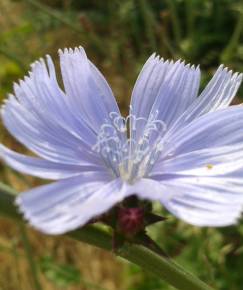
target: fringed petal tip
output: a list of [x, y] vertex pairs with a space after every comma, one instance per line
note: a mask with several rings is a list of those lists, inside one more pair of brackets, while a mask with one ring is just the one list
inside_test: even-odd
[[24, 221], [32, 228], [37, 231], [42, 233], [46, 235], [60, 235], [65, 233], [61, 231], [49, 230], [47, 229], [42, 227], [32, 219], [32, 215], [24, 208], [23, 203], [21, 198], [21, 194], [15, 198], [15, 206], [17, 207], [18, 211], [21, 215]]
[[192, 70], [200, 71], [200, 65], [198, 64], [199, 65], [192, 64], [180, 58], [180, 59], [175, 60], [171, 59], [166, 59], [165, 61], [164, 57], [161, 56], [155, 52], [150, 55], [150, 56], [147, 60], [145, 64], [145, 65], [154, 62], [157, 64], [160, 63], [164, 63], [168, 64], [172, 66], [175, 65], [179, 65]]
[[59, 56], [68, 55], [80, 54], [84, 56], [86, 56], [86, 53], [83, 47], [81, 46], [77, 46], [79, 47], [69, 48], [59, 49], [58, 52]]
[[25, 219], [36, 229], [46, 234], [57, 235], [66, 233], [66, 232], [74, 230], [85, 225], [92, 219], [107, 211], [117, 203], [124, 199], [123, 192], [120, 191], [121, 187], [121, 182], [119, 179], [108, 182], [99, 182], [95, 181], [88, 183], [78, 179], [79, 178], [70, 178], [70, 179], [57, 182], [53, 184], [43, 186], [24, 193], [17, 197], [15, 202]]
[[30, 213], [28, 209], [24, 204], [22, 197], [22, 194], [21, 194], [15, 198], [15, 202], [14, 202], [19, 212], [22, 216], [23, 220], [27, 222], [29, 226], [38, 231], [44, 234], [51, 235], [60, 235], [70, 230], [66, 230], [60, 229], [58, 230], [54, 228], [45, 227], [41, 226], [41, 224], [33, 218], [33, 214]]
[[21, 195], [20, 193], [16, 198], [15, 197], [14, 203], [18, 211], [21, 215], [24, 221], [26, 222], [32, 227], [38, 231], [40, 231], [45, 234], [49, 234], [38, 227], [35, 226], [32, 222], [30, 216], [26, 210], [24, 209], [22, 200]]
[[[44, 57], [40, 57], [39, 59], [35, 61], [30, 64], [30, 69], [27, 74], [23, 79], [19, 79], [18, 82], [14, 82], [14, 88], [16, 88], [22, 86], [24, 82], [28, 81], [29, 80], [33, 77], [33, 72], [37, 69], [43, 67], [41, 68], [46, 68], [46, 64], [48, 69], [53, 68], [53, 62], [52, 57], [48, 54], [47, 53]], [[58, 52], [59, 56], [68, 55], [73, 55], [78, 54], [83, 56], [87, 58], [86, 52], [82, 46], [80, 46], [73, 48], [69, 48], [59, 49]]]
[[4, 149], [3, 150], [4, 146], [0, 143], [0, 160], [3, 159], [3, 155]]
[[42, 233], [46, 235], [60, 235], [65, 233], [65, 231], [60, 231], [62, 230], [57, 231], [54, 229], [50, 230], [50, 229], [44, 227], [44, 228], [37, 222], [34, 221], [32, 216], [24, 206], [21, 198], [21, 194], [15, 198], [15, 204], [24, 221], [32, 228], [37, 231]]

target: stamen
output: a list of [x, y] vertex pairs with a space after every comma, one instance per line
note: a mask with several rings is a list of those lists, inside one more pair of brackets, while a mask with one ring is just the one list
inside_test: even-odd
[[150, 114], [149, 118], [147, 119], [141, 117], [137, 117], [131, 113], [125, 118], [121, 116], [116, 112], [111, 112], [109, 116], [111, 120], [107, 120], [101, 127], [98, 135], [96, 144], [94, 145], [92, 149], [100, 154], [107, 166], [112, 169], [116, 176], [120, 176], [125, 181], [131, 183], [147, 175], [158, 158], [163, 148], [163, 136], [166, 130], [166, 124], [161, 120], [157, 119], [159, 113], [157, 110], [154, 114]]

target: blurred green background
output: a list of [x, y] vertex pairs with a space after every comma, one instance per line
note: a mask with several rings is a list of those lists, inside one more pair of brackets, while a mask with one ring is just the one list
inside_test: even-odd
[[[0, 0], [0, 101], [12, 90], [12, 83], [23, 77], [29, 69], [29, 64], [47, 53], [52, 55], [58, 65], [57, 50], [65, 47], [84, 46], [89, 57], [104, 74], [111, 85], [123, 112], [125, 113], [134, 82], [143, 64], [152, 52], [156, 52], [165, 58], [175, 59], [182, 58], [188, 62], [200, 65], [203, 71], [202, 88], [221, 62], [237, 71], [243, 71], [243, 2], [239, 0], [125, 0], [121, 1], [113, 0], [24, 0], [20, 1]], [[110, 254], [63, 237], [48, 237], [1, 217], [0, 222], [0, 290], [51, 290], [62, 289], [75, 290], [79, 289], [120, 290], [168, 290], [173, 288], [136, 267]], [[163, 224], [154, 226], [149, 229], [151, 234], [173, 259], [217, 289], [228, 290], [243, 290], [243, 224], [222, 229], [200, 228], [193, 227], [177, 220], [165, 212], [169, 219]], [[0, 163], [0, 180], [20, 191], [27, 188], [40, 184], [39, 180], [18, 174]], [[23, 148], [7, 134], [1, 124], [0, 140], [15, 150], [25, 152]], [[240, 102], [241, 89], [235, 102]]]

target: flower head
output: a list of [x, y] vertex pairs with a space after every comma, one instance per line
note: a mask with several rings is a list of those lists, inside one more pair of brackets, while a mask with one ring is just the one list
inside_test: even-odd
[[[2, 108], [1, 113], [4, 124], [11, 134], [38, 157], [25, 156], [0, 145], [0, 156], [8, 164], [15, 169], [27, 174], [59, 181], [21, 193], [17, 199], [20, 209], [32, 225], [45, 233], [58, 234], [78, 228], [93, 218], [101, 215], [126, 198], [135, 195], [140, 199], [157, 200], [174, 215], [191, 224], [202, 226], [225, 226], [235, 223], [240, 216], [243, 204], [243, 108], [240, 104], [229, 107], [243, 76], [220, 66], [204, 90], [199, 95], [200, 69], [181, 62], [166, 61], [153, 54], [145, 64], [139, 76], [132, 93], [129, 115], [125, 119], [121, 114], [111, 90], [101, 73], [97, 69], [88, 59], [83, 48], [59, 50], [62, 79], [64, 86], [63, 91], [58, 84], [53, 63], [49, 56], [34, 63], [28, 76], [14, 86], [14, 94], [9, 96]], [[134, 209], [123, 210], [129, 217], [140, 210]]]

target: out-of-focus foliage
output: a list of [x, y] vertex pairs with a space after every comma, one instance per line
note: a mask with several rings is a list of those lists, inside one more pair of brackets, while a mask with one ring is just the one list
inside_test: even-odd
[[[159, 0], [155, 1], [143, 0], [79, 0], [0, 0], [0, 100], [4, 99], [7, 93], [12, 91], [12, 83], [23, 77], [32, 61], [48, 53], [57, 60], [57, 49], [67, 47], [84, 46], [89, 56], [98, 66], [107, 78], [113, 89], [125, 114], [133, 84], [144, 62], [152, 52], [156, 52], [165, 58], [177, 59], [182, 58], [191, 63], [199, 64], [204, 72], [202, 86], [211, 76], [219, 64], [223, 63], [237, 71], [243, 71], [243, 2], [239, 0]], [[37, 277], [44, 290], [68, 289], [72, 290], [83, 289], [172, 290], [169, 286], [134, 266], [119, 262], [110, 255], [96, 249], [61, 238], [46, 237], [30, 230], [31, 253], [38, 272]], [[243, 225], [221, 229], [201, 229], [187, 225], [170, 216], [163, 225], [155, 225], [150, 229], [150, 233], [166, 251], [172, 257], [183, 266], [217, 289], [228, 290], [241, 290], [243, 283]], [[21, 239], [18, 226], [1, 218], [0, 227], [0, 289], [9, 290], [39, 290], [33, 279], [33, 270], [26, 251], [25, 242]], [[18, 190], [38, 185], [39, 180], [14, 173], [2, 164], [0, 167], [1, 181], [10, 184]], [[24, 150], [6, 132], [1, 126], [0, 135], [1, 141], [19, 151]], [[242, 94], [242, 88], [238, 96]]]

